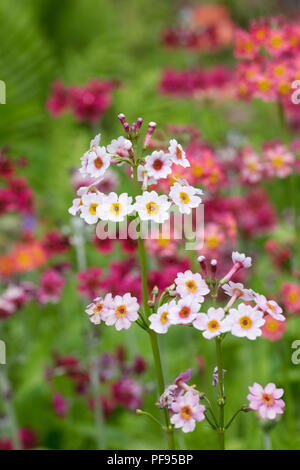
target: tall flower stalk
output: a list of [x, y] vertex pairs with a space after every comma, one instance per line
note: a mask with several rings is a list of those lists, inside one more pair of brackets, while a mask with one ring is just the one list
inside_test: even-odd
[[[96, 228], [99, 237], [104, 229], [102, 223], [132, 221], [127, 228], [129, 237], [133, 226], [138, 240], [138, 253], [141, 272], [142, 304], [128, 292], [123, 295], [108, 293], [103, 297], [97, 297], [86, 309], [90, 321], [98, 326], [102, 321], [108, 326], [115, 326], [116, 330], [128, 329], [134, 322], [149, 335], [159, 396], [156, 406], [162, 410], [163, 424], [148, 411], [136, 410], [138, 415], [144, 415], [151, 419], [166, 433], [169, 449], [175, 449], [174, 429], [181, 429], [185, 433], [194, 431], [197, 422], [205, 420], [218, 435], [220, 449], [225, 449], [225, 432], [240, 412], [256, 410], [261, 418], [273, 419], [284, 411], [283, 389], [277, 389], [274, 383], [267, 384], [265, 388], [255, 382], [250, 388], [249, 405], [242, 405], [225, 424], [225, 394], [222, 343], [227, 334], [253, 341], [261, 335], [266, 316], [270, 315], [278, 321], [286, 321], [281, 308], [278, 304], [232, 280], [239, 270], [250, 267], [253, 261], [243, 253], [232, 252], [232, 267], [222, 279], [217, 279], [217, 259], [210, 262], [210, 274], [204, 256], [200, 256], [193, 266], [194, 271], [201, 270], [202, 274], [189, 270], [177, 273], [176, 279], [171, 279], [167, 288], [162, 293], [155, 285], [149, 298], [147, 257], [143, 240], [144, 229], [148, 229], [148, 222], [162, 224], [170, 219], [170, 209], [173, 205], [179, 213], [191, 215], [192, 210], [201, 204], [201, 190], [189, 185], [187, 181], [178, 179], [170, 183], [169, 194], [160, 195], [155, 191], [148, 191], [148, 187], [171, 175], [173, 163], [186, 167], [190, 164], [181, 145], [174, 139], [170, 140], [168, 149], [149, 151], [152, 136], [156, 126], [153, 122], [149, 123], [142, 147], [140, 142], [141, 117], [129, 127], [124, 115], [120, 113], [119, 117], [126, 135], [113, 140], [110, 145], [100, 147], [100, 133], [90, 143], [90, 149], [82, 156], [81, 172], [85, 175], [96, 179], [89, 187], [80, 188], [69, 212], [73, 215], [78, 215], [89, 224], [100, 222]], [[192, 369], [180, 373], [171, 385], [166, 386], [159, 347], [158, 334], [166, 334], [169, 328], [176, 325], [192, 327], [201, 332], [205, 339], [213, 339], [216, 347], [216, 365], [213, 375], [213, 385], [218, 386], [217, 417], [206, 394], [188, 383], [192, 375]], [[96, 188], [110, 164], [129, 164], [133, 179], [133, 195], [111, 193], [106, 195]], [[218, 292], [221, 288], [231, 298], [223, 308], [217, 305]], [[205, 312], [205, 298], [208, 294], [212, 300], [212, 306]], [[133, 213], [137, 214], [132, 220]]]

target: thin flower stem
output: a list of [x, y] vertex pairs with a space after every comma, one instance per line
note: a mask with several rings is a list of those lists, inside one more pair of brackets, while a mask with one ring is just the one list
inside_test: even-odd
[[219, 417], [219, 427], [218, 427], [219, 445], [221, 450], [225, 450], [225, 439], [224, 414], [225, 398], [224, 393], [223, 372], [222, 355], [221, 340], [219, 336], [215, 338], [216, 348], [217, 361], [218, 373], [219, 395], [218, 397]]
[[225, 427], [225, 430], [229, 428], [232, 423], [239, 413], [244, 411], [246, 410], [242, 407], [243, 408], [239, 408], [234, 414]]
[[[138, 239], [138, 251], [141, 270], [142, 286], [142, 293], [144, 310], [147, 320], [151, 312], [148, 302], [149, 299], [148, 294], [148, 287], [147, 264], [145, 249], [143, 240], [140, 236]], [[160, 395], [164, 392], [165, 386], [160, 354], [157, 335], [154, 331], [149, 329], [148, 331], [150, 339], [155, 368], [158, 390]], [[174, 435], [173, 428], [170, 423], [169, 413], [166, 407], [163, 410], [165, 425], [165, 430], [167, 437], [169, 450], [175, 449]], [[135, 194], [136, 196], [138, 194], [139, 190], [137, 175], [137, 168], [134, 166], [133, 171]]]
[[15, 412], [12, 395], [11, 387], [7, 376], [6, 369], [7, 365], [2, 365], [0, 368], [0, 389], [7, 419], [8, 419], [13, 447], [16, 450], [21, 450], [22, 446], [18, 430], [18, 424]]
[[148, 412], [138, 409], [137, 408], [136, 413], [137, 415], [141, 415], [146, 416], [148, 417], [162, 428], [163, 428], [162, 422], [161, 424], [153, 415]]

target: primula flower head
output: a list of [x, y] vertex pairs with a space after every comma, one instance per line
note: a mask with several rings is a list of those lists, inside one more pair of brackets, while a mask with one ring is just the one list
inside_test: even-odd
[[145, 161], [145, 169], [149, 177], [153, 177], [157, 180], [166, 178], [172, 172], [171, 167], [172, 163], [170, 159], [170, 155], [165, 153], [162, 151], [155, 151], [150, 155], [146, 156]]
[[201, 303], [204, 302], [204, 296], [209, 293], [209, 289], [205, 281], [199, 273], [193, 273], [189, 269], [183, 273], [178, 273], [176, 278], [174, 281], [176, 285], [176, 291], [182, 298], [190, 295], [197, 301]]
[[229, 311], [229, 315], [226, 320], [231, 323], [231, 328], [230, 330], [232, 335], [240, 337], [246, 337], [251, 340], [255, 339], [262, 334], [261, 327], [264, 325], [265, 321], [263, 318], [263, 312], [261, 312], [248, 305], [241, 303], [237, 309], [231, 308]]
[[182, 147], [175, 139], [171, 139], [169, 143], [169, 147], [168, 149], [170, 156], [171, 159], [174, 164], [179, 165], [185, 168], [190, 166], [190, 164]]
[[205, 412], [205, 406], [199, 404], [199, 395], [190, 391], [180, 396], [172, 403], [171, 408], [174, 413], [171, 418], [171, 422], [176, 429], [181, 428], [184, 433], [191, 432], [195, 429], [196, 421], [200, 422], [205, 419], [204, 410]]
[[143, 194], [136, 197], [136, 201], [133, 208], [137, 211], [139, 216], [141, 220], [153, 220], [154, 222], [161, 223], [166, 221], [169, 217], [168, 209], [170, 208], [171, 204], [168, 200], [166, 195], [159, 195], [154, 191], [149, 192], [145, 191]]
[[253, 410], [257, 410], [260, 417], [264, 419], [269, 419], [274, 420], [277, 414], [283, 414], [285, 406], [284, 402], [281, 398], [285, 391], [281, 388], [276, 388], [276, 385], [273, 383], [268, 383], [264, 388], [259, 384], [255, 382], [253, 386], [249, 386], [250, 394], [248, 394], [247, 398], [250, 402], [249, 407]]
[[138, 314], [139, 305], [136, 298], [132, 297], [130, 293], [126, 293], [126, 294], [122, 296], [118, 295], [113, 298], [110, 305], [109, 312], [105, 316], [104, 320], [107, 326], [115, 325], [116, 330], [127, 329], [130, 327], [132, 322], [137, 320], [139, 315]]
[[171, 301], [171, 302], [163, 304], [162, 306], [158, 308], [157, 313], [155, 313], [149, 316], [150, 325], [149, 328], [160, 334], [165, 333], [167, 332], [169, 327], [171, 323], [169, 318], [172, 307], [173, 309], [176, 305], [175, 299]]
[[175, 182], [170, 191], [170, 197], [174, 203], [179, 209], [182, 214], [190, 214], [192, 209], [198, 207], [202, 200], [201, 199], [198, 194], [199, 194], [197, 189], [191, 186], [187, 185], [182, 185], [176, 182]]
[[172, 304], [170, 309], [169, 320], [171, 324], [177, 325], [184, 324], [188, 324], [192, 322], [195, 318], [200, 308], [200, 303], [196, 300], [194, 296], [189, 295], [180, 299], [177, 304]]
[[273, 317], [276, 320], [281, 321], [285, 321], [285, 318], [283, 314], [282, 316], [282, 308], [273, 300], [267, 300], [265, 296], [257, 294], [254, 299], [256, 304], [259, 308], [259, 309]]
[[214, 338], [222, 333], [229, 331], [231, 328], [231, 323], [225, 318], [225, 313], [222, 308], [218, 308], [210, 307], [207, 312], [207, 314], [199, 313], [196, 317], [193, 322], [193, 326], [197, 329], [203, 332], [203, 336], [208, 339]]
[[263, 337], [268, 339], [271, 341], [276, 341], [282, 338], [286, 329], [286, 326], [287, 322], [284, 322], [276, 320], [275, 318], [270, 315], [265, 315], [264, 320], [265, 318], [265, 323], [262, 327], [262, 335]]

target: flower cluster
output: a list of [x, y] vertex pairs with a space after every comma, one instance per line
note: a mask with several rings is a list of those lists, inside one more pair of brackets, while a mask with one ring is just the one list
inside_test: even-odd
[[229, 45], [233, 38], [233, 24], [228, 10], [225, 5], [215, 4], [208, 4], [190, 8], [186, 7], [182, 13], [180, 24], [170, 28], [164, 31], [162, 39], [164, 44], [168, 47], [173, 48], [186, 48], [193, 51], [209, 51], [218, 49]]
[[[269, 300], [264, 296], [244, 287], [242, 283], [232, 282], [232, 277], [242, 268], [249, 268], [251, 264], [251, 258], [237, 252], [232, 252], [232, 266], [225, 276], [220, 280], [218, 286], [231, 298], [224, 308], [210, 307], [204, 314], [202, 305], [207, 294], [213, 294], [215, 289], [215, 277], [216, 261], [212, 260], [212, 279], [208, 279], [205, 259], [202, 255], [199, 259], [205, 279], [198, 273], [194, 274], [189, 270], [183, 273], [178, 273], [174, 283], [174, 290], [168, 292], [173, 297], [171, 301], [164, 303], [149, 317], [151, 329], [161, 334], [166, 333], [171, 325], [184, 325], [191, 324], [195, 328], [201, 331], [205, 338], [210, 339], [228, 332], [235, 336], [244, 337], [253, 340], [262, 335], [262, 328], [265, 323], [267, 315], [276, 321], [281, 322], [286, 321], [281, 308], [274, 300]], [[234, 307], [237, 300], [243, 301]]]
[[294, 154], [284, 145], [279, 140], [269, 142], [265, 142], [263, 145], [262, 154], [259, 154], [250, 147], [243, 148], [240, 153], [240, 166], [241, 178], [243, 183], [254, 184], [266, 179], [277, 177], [280, 178], [286, 178], [295, 168], [296, 160]]
[[291, 99], [292, 83], [299, 78], [300, 66], [300, 29], [298, 24], [294, 22], [288, 22], [282, 18], [262, 18], [251, 23], [247, 31], [239, 29], [236, 30], [235, 41], [235, 56], [242, 60], [238, 65], [236, 71], [236, 76], [237, 92], [238, 96], [244, 99], [257, 98], [267, 101], [276, 101], [281, 102], [288, 114], [295, 112], [297, 107], [292, 105]]
[[205, 418], [205, 406], [200, 404], [200, 397], [199, 392], [195, 390], [195, 386], [190, 386], [186, 383], [191, 379], [192, 371], [193, 370], [189, 369], [187, 371], [183, 372], [174, 380], [173, 384], [168, 386], [160, 397], [157, 406], [161, 408], [167, 406], [171, 416], [171, 423], [174, 425], [175, 429], [181, 428], [184, 433], [193, 432], [197, 422], [202, 422]]
[[187, 97], [192, 97], [197, 99], [206, 98], [223, 100], [233, 96], [233, 85], [230, 70], [223, 66], [217, 66], [208, 69], [198, 68], [182, 70], [167, 68], [164, 71], [159, 84], [159, 91], [164, 94], [171, 95], [178, 98]]
[[65, 87], [60, 80], [55, 81], [52, 86], [52, 93], [47, 102], [47, 108], [52, 117], [56, 118], [66, 111], [71, 111], [77, 120], [93, 123], [98, 121], [109, 107], [112, 101], [111, 91], [116, 87], [117, 83], [110, 81], [101, 81], [97, 79], [93, 79], [83, 86], [75, 86]]
[[[154, 150], [151, 154], [147, 151], [156, 124], [150, 121], [144, 142], [144, 154], [141, 161], [136, 161], [133, 144], [134, 138], [133, 134], [138, 136], [143, 121], [140, 117], [130, 130], [123, 114], [118, 116], [130, 139], [121, 136], [113, 140], [107, 147], [99, 145], [101, 137], [99, 133], [90, 143], [90, 147], [81, 159], [82, 164], [80, 170], [83, 175], [94, 179], [94, 183], [89, 186], [79, 188], [77, 192], [78, 197], [73, 200], [73, 204], [69, 211], [73, 216], [78, 214], [89, 224], [96, 224], [99, 219], [103, 221], [122, 222], [135, 211], [142, 221], [152, 220], [157, 223], [162, 223], [169, 219], [170, 214], [169, 209], [173, 205], [183, 214], [190, 214], [192, 209], [198, 207], [201, 202], [202, 191], [190, 185], [186, 181], [181, 179], [174, 181], [168, 196], [164, 194], [160, 195], [155, 191], [147, 191], [148, 185], [156, 184], [171, 175], [173, 164], [185, 168], [191, 166], [182, 147], [175, 139], [171, 139], [167, 150]], [[137, 172], [137, 180], [141, 183], [143, 192], [134, 199], [126, 193], [118, 194], [112, 191], [107, 195], [97, 189], [97, 184], [101, 181], [111, 164], [124, 164], [129, 164], [133, 172]]]

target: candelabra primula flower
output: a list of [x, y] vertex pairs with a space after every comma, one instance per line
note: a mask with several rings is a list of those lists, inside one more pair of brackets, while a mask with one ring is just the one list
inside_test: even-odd
[[137, 320], [139, 316], [138, 314], [139, 306], [136, 297], [132, 297], [130, 293], [126, 293], [126, 294], [122, 296], [118, 295], [114, 297], [111, 301], [108, 313], [105, 313], [104, 320], [107, 326], [115, 325], [116, 330], [127, 329], [131, 326], [131, 323]]
[[98, 209], [103, 203], [103, 194], [99, 193], [89, 193], [83, 195], [81, 201], [82, 201], [82, 205], [80, 205], [80, 217], [84, 219], [87, 224], [94, 224], [98, 221], [99, 217], [99, 209]]
[[109, 309], [111, 308], [112, 302], [112, 296], [109, 292], [104, 298], [100, 297], [95, 298], [93, 302], [87, 306], [85, 311], [89, 316], [90, 321], [95, 324], [100, 324], [101, 322], [105, 317], [105, 316], [109, 314]]
[[256, 304], [260, 310], [267, 314], [271, 316], [276, 320], [281, 321], [285, 321], [285, 318], [283, 314], [282, 316], [282, 308], [273, 300], [267, 300], [265, 296], [257, 294], [254, 299]]
[[283, 414], [285, 406], [285, 404], [281, 397], [282, 397], [285, 391], [281, 388], [276, 388], [276, 385], [273, 383], [268, 383], [264, 388], [258, 383], [254, 382], [253, 386], [249, 386], [250, 393], [247, 397], [250, 403], [249, 408], [253, 410], [257, 410], [260, 417], [264, 419], [275, 419], [277, 414]]
[[265, 315], [264, 320], [265, 318], [265, 323], [262, 327], [262, 335], [263, 337], [268, 339], [271, 341], [276, 341], [282, 338], [282, 336], [283, 336], [287, 326], [287, 322], [278, 321], [270, 315]]
[[232, 281], [227, 282], [229, 283], [223, 285], [222, 288], [226, 294], [232, 297], [235, 297], [245, 301], [249, 301], [253, 300], [254, 294], [254, 293], [252, 289], [246, 289], [242, 283], [236, 283]]
[[97, 210], [97, 213], [100, 219], [105, 221], [106, 220], [118, 222], [124, 221], [125, 217], [131, 213], [134, 210], [132, 204], [132, 198], [126, 193], [122, 193], [119, 197], [116, 193], [112, 192], [108, 195], [103, 195], [103, 202]]
[[239, 304], [237, 309], [231, 308], [227, 317], [227, 321], [231, 324], [231, 334], [235, 336], [242, 337], [246, 337], [251, 340], [255, 339], [262, 334], [261, 327], [264, 325], [265, 321], [263, 318], [263, 312], [257, 310], [251, 306], [243, 303]]
[[220, 334], [229, 331], [231, 328], [231, 322], [225, 316], [225, 312], [223, 308], [218, 308], [210, 307], [207, 312], [207, 314], [199, 313], [196, 317], [193, 322], [193, 326], [197, 329], [203, 332], [203, 336], [208, 339], [214, 338]]
[[171, 407], [174, 414], [173, 414], [171, 418], [171, 422], [176, 429], [181, 428], [184, 433], [190, 432], [194, 431], [196, 425], [196, 421], [200, 422], [205, 419], [204, 410], [205, 412], [205, 406], [199, 404], [199, 395], [190, 391], [179, 397], [172, 403]]
[[168, 148], [169, 154], [171, 159], [174, 164], [179, 165], [185, 168], [190, 167], [190, 163], [186, 157], [185, 151], [183, 150], [182, 146], [178, 143], [176, 139], [171, 139], [169, 143], [170, 144]]
[[178, 273], [176, 278], [174, 282], [175, 282], [176, 286], [176, 291], [182, 298], [191, 295], [197, 301], [201, 303], [204, 302], [204, 296], [209, 293], [209, 289], [205, 281], [199, 273], [192, 273], [192, 270], [188, 270], [183, 273]]
[[90, 176], [96, 178], [102, 177], [110, 165], [111, 156], [106, 152], [106, 148], [104, 147], [98, 147], [93, 151], [88, 153], [87, 160], [83, 162], [83, 168], [82, 172], [87, 176]]
[[200, 308], [200, 304], [191, 294], [180, 299], [177, 304], [173, 304], [170, 309], [169, 320], [172, 325], [182, 325], [191, 323], [195, 319], [198, 312]]
[[161, 223], [165, 222], [169, 217], [168, 209], [169, 209], [172, 203], [168, 201], [167, 195], [159, 195], [154, 191], [149, 192], [145, 191], [143, 194], [136, 197], [136, 201], [133, 208], [137, 211], [139, 216], [141, 220], [153, 220], [154, 222]]
[[155, 313], [149, 316], [150, 325], [149, 328], [153, 330], [157, 333], [162, 334], [167, 332], [170, 325], [171, 325], [169, 317], [170, 317], [171, 309], [176, 306], [176, 303], [174, 299], [173, 301], [164, 304], [160, 307], [158, 308], [157, 313]]
[[198, 207], [203, 200], [199, 197], [199, 191], [192, 186], [188, 185], [183, 185], [177, 182], [175, 182], [170, 191], [170, 197], [174, 203], [179, 209], [182, 214], [191, 214], [192, 208]]
[[132, 144], [130, 140], [127, 139], [122, 136], [121, 136], [116, 139], [113, 139], [109, 145], [108, 144], [107, 149], [108, 153], [114, 156], [116, 155], [120, 157], [127, 157], [132, 148]]
[[297, 315], [300, 311], [300, 287], [297, 283], [286, 282], [282, 284], [281, 291], [283, 299], [283, 303], [286, 309], [292, 313], [297, 313]]
[[149, 176], [155, 178], [156, 180], [168, 178], [166, 177], [172, 173], [170, 155], [161, 151], [155, 151], [149, 155], [145, 157], [145, 168]]

